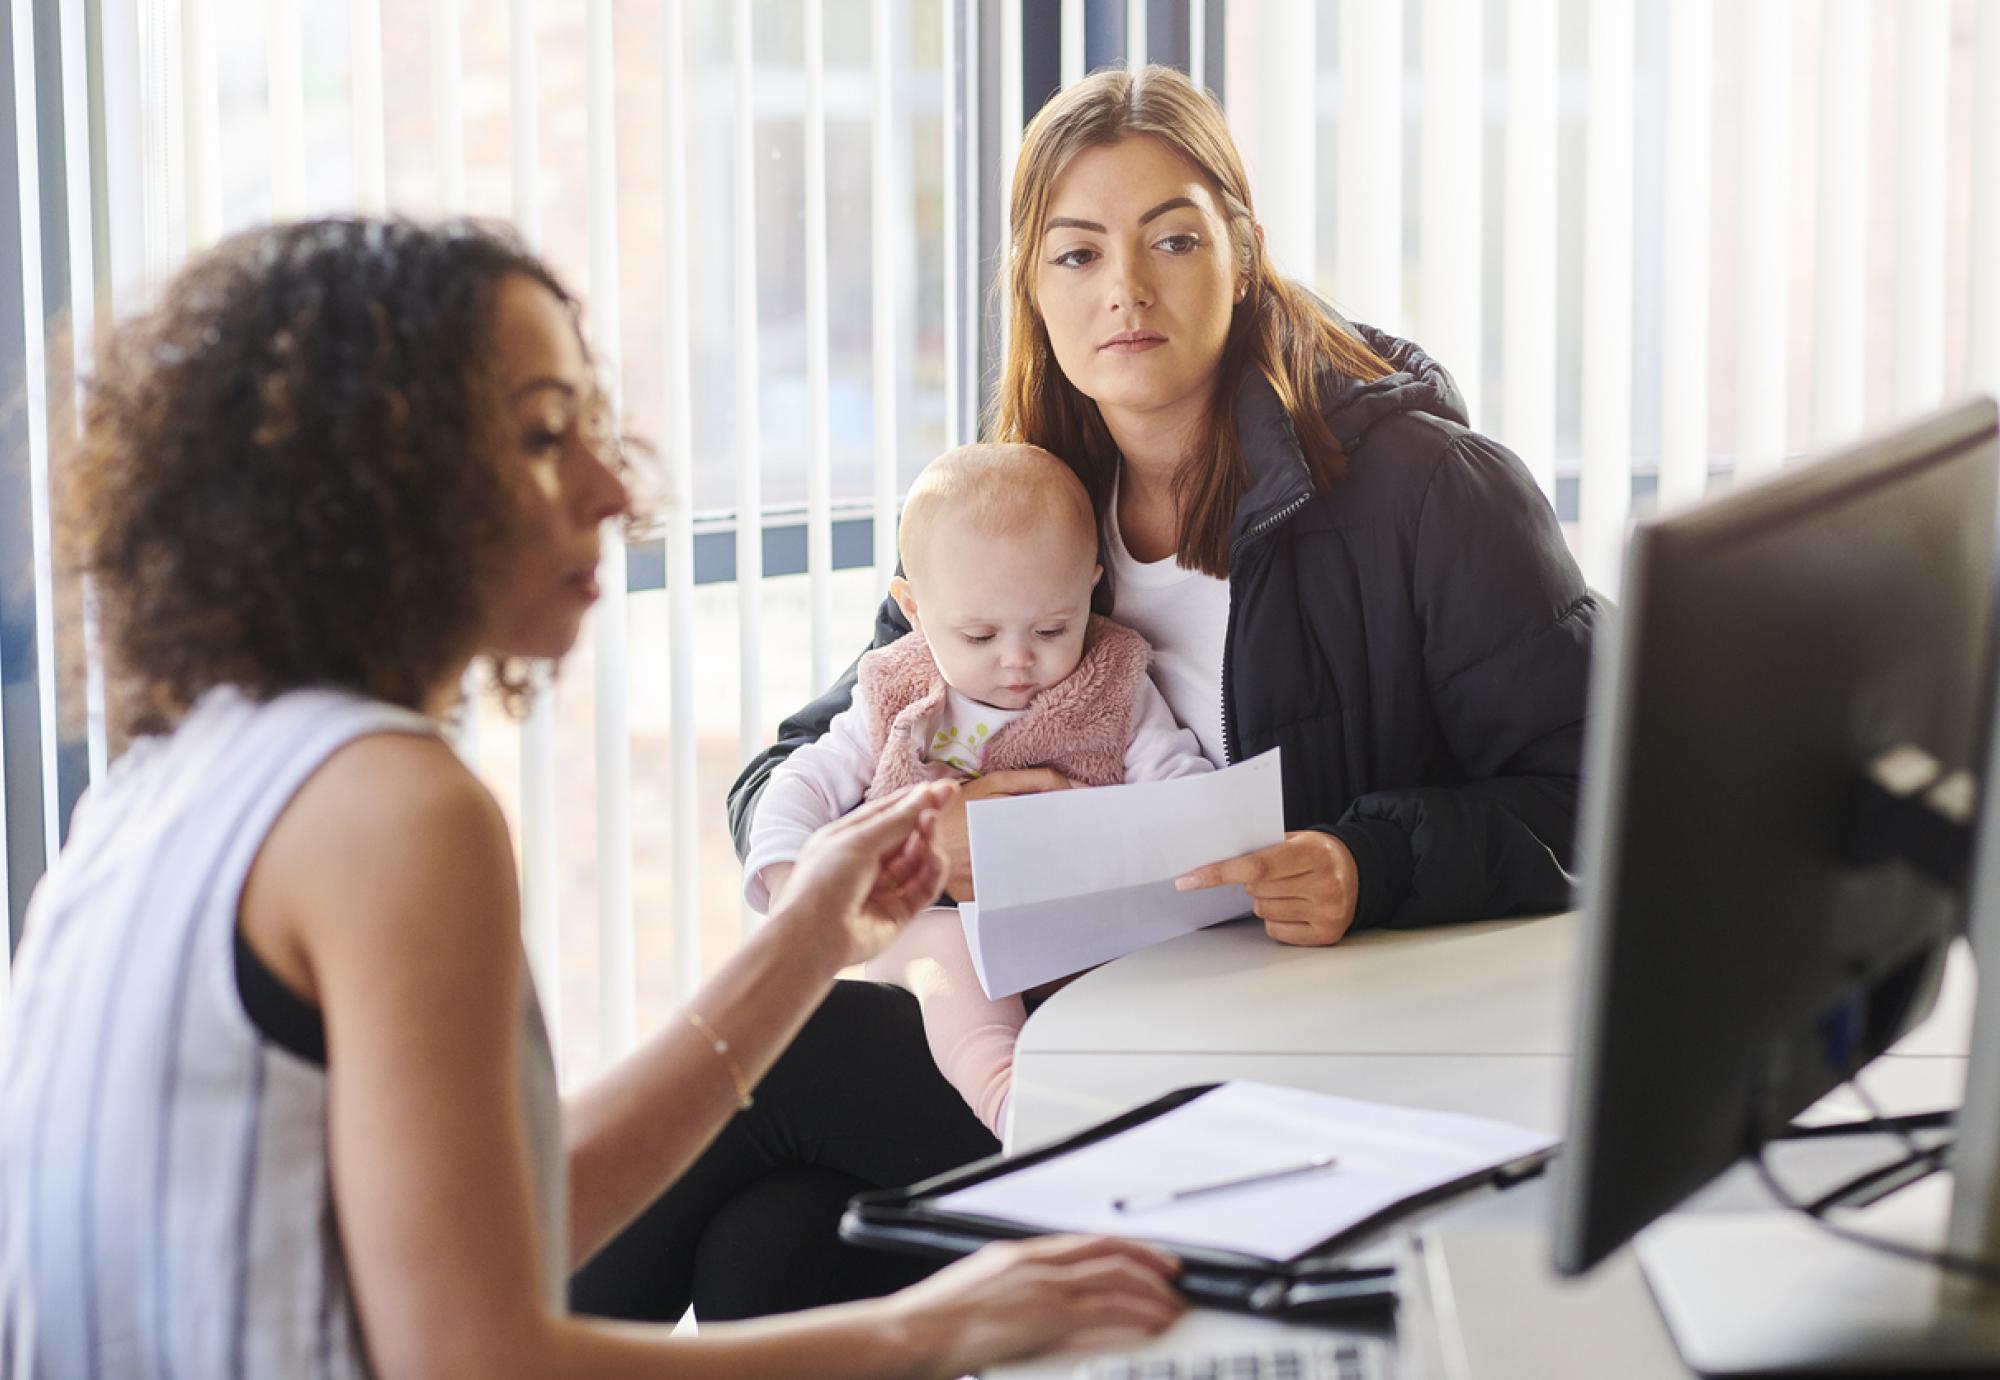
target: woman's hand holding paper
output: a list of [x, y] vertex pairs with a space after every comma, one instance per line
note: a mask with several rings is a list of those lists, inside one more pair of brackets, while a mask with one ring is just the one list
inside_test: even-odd
[[1358, 900], [1358, 873], [1352, 853], [1340, 839], [1320, 830], [1291, 831], [1278, 844], [1222, 862], [1198, 868], [1176, 879], [1176, 889], [1184, 891], [1233, 884], [1243, 884], [1253, 900], [1253, 912], [1263, 921], [1268, 935], [1278, 942], [1300, 946], [1325, 946], [1339, 942], [1353, 922]]

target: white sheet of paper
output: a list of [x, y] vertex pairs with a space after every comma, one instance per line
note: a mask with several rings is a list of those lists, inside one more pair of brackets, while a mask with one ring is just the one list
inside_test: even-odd
[[[1511, 1162], [1556, 1144], [1550, 1135], [1487, 1119], [1399, 1107], [1249, 1082], [1230, 1082], [1150, 1121], [1084, 1148], [940, 1198], [938, 1206], [1057, 1231], [1100, 1233], [1239, 1251], [1278, 1260], [1292, 1259], [1338, 1231], [1426, 1189]], [[1152, 1195], [1306, 1161], [1324, 1153], [1337, 1157], [1331, 1168], [1121, 1213], [1112, 1205], [1115, 1199]]]
[[1148, 945], [1250, 912], [1250, 899], [1240, 885], [1177, 893], [1172, 880], [1195, 867], [1232, 858], [1280, 842], [1284, 835], [1279, 751], [1275, 749], [1217, 772], [1169, 780], [974, 801], [966, 809], [976, 902], [961, 903], [960, 912], [976, 972], [988, 996], [996, 999], [1104, 962]]

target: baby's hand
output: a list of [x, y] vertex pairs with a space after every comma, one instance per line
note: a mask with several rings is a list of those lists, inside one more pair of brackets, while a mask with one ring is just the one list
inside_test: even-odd
[[971, 800], [1039, 793], [1070, 788], [1073, 783], [1051, 768], [1030, 768], [992, 773], [963, 784], [955, 799], [939, 813], [935, 840], [945, 859], [945, 889], [955, 901], [974, 900], [970, 853], [965, 818], [965, 803]]

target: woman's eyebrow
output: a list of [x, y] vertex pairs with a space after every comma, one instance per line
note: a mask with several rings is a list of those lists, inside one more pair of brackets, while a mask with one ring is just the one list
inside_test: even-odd
[[1138, 224], [1143, 225], [1155, 218], [1171, 210], [1183, 208], [1196, 209], [1191, 199], [1185, 196], [1177, 196], [1162, 202], [1142, 214], [1138, 219]]
[[[1177, 196], [1164, 201], [1149, 209], [1138, 217], [1137, 224], [1142, 226], [1168, 211], [1184, 208], [1197, 209], [1191, 199], [1185, 196]], [[1045, 228], [1045, 233], [1061, 228], [1071, 228], [1097, 233], [1106, 233], [1106, 227], [1102, 224], [1074, 217], [1056, 216], [1049, 219]]]
[[540, 390], [553, 389], [573, 398], [578, 395], [578, 390], [573, 383], [553, 376], [538, 376], [518, 385], [510, 394], [511, 400], [518, 401]]

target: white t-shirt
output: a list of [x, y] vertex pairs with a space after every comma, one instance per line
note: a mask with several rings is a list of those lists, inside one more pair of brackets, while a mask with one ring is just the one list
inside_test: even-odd
[[1196, 734], [1205, 757], [1218, 767], [1226, 765], [1223, 736], [1221, 671], [1229, 613], [1229, 586], [1225, 580], [1180, 567], [1173, 556], [1149, 563], [1136, 560], [1125, 547], [1118, 525], [1118, 497], [1115, 483], [1104, 529], [1115, 593], [1114, 619], [1144, 636], [1156, 653], [1151, 675], [1176, 719]]
[[1008, 709], [985, 705], [947, 686], [945, 707], [939, 720], [930, 726], [930, 741], [921, 746], [920, 756], [924, 761], [945, 763], [967, 779], [983, 775], [983, 761], [986, 744], [994, 734], [1026, 713], [1026, 708]]

